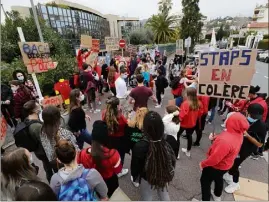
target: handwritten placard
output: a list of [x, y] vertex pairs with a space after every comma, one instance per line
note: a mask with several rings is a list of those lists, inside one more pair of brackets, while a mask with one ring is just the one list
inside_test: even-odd
[[28, 73], [38, 73], [45, 72], [51, 69], [55, 69], [56, 68], [58, 63], [57, 62], [53, 62], [51, 57], [50, 56], [50, 51], [48, 43], [36, 42], [19, 42], [19, 46], [24, 63], [27, 68]]
[[105, 37], [105, 43], [107, 52], [108, 51], [119, 50], [119, 38], [111, 37]]
[[86, 59], [86, 63], [90, 65], [92, 66], [90, 67], [94, 67], [97, 62], [98, 58], [98, 53], [96, 52], [91, 52], [91, 53]]
[[92, 46], [91, 50], [95, 52], [99, 52], [100, 50], [100, 43], [99, 39], [92, 39]]
[[63, 104], [63, 100], [61, 95], [57, 95], [59, 96], [55, 96], [43, 99], [41, 102], [42, 106], [45, 107], [49, 105], [58, 106]]
[[214, 52], [204, 52], [200, 53], [199, 60], [199, 66], [198, 68], [199, 74], [198, 95], [207, 95], [213, 97], [217, 97], [237, 99], [245, 99], [247, 98], [252, 78], [255, 72], [255, 66], [256, 60], [257, 50], [252, 50], [247, 49], [243, 50], [226, 50]]
[[90, 48], [88, 49], [92, 48], [92, 37], [87, 35], [81, 35], [81, 43], [80, 47], [83, 48]]
[[6, 136], [7, 132], [7, 123], [3, 115], [2, 114], [0, 118], [1, 126], [1, 131], [0, 142], [0, 146], [2, 147], [5, 141]]

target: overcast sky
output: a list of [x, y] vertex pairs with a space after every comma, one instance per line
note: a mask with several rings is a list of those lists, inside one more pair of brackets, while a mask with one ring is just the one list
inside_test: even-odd
[[[69, 0], [69, 1], [78, 3], [96, 10], [104, 14], [112, 14], [129, 17], [139, 17], [141, 20], [149, 18], [152, 14], [156, 14], [158, 9], [157, 4], [158, 0]], [[221, 16], [223, 17], [228, 16], [239, 16], [237, 15], [246, 16], [252, 16], [256, 4], [265, 4], [269, 0], [200, 0], [200, 8], [202, 13], [210, 18], [215, 18]], [[15, 5], [26, 6], [30, 6], [30, 0], [1, 0], [5, 10], [9, 11], [11, 6]], [[181, 0], [172, 0], [173, 4], [172, 13], [181, 13], [182, 7]], [[39, 3], [50, 2], [48, 0], [34, 0], [35, 4]], [[4, 15], [1, 8], [1, 22], [3, 22]]]

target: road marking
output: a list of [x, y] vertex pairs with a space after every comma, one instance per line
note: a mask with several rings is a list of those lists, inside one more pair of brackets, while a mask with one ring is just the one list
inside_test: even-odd
[[267, 79], [268, 79], [268, 76], [263, 76]]

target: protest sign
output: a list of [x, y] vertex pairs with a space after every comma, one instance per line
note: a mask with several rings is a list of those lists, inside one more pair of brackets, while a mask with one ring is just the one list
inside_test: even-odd
[[96, 52], [91, 52], [91, 53], [86, 59], [86, 63], [90, 65], [92, 66], [90, 67], [94, 67], [97, 62], [98, 57], [98, 53]]
[[95, 52], [99, 52], [100, 50], [100, 43], [99, 39], [92, 39], [92, 46], [91, 50]]
[[256, 60], [257, 50], [252, 50], [247, 49], [243, 50], [226, 50], [211, 52], [204, 52], [200, 53], [199, 58], [199, 64], [198, 68], [199, 74], [198, 95], [207, 95], [213, 97], [218, 97], [236, 99], [245, 99], [247, 98], [252, 78], [255, 72], [255, 66]]
[[127, 46], [127, 52], [132, 53], [130, 54], [135, 54], [137, 51], [137, 47], [134, 45], [130, 44], [128, 45]]
[[28, 73], [38, 73], [45, 72], [51, 69], [55, 69], [56, 68], [58, 63], [57, 62], [53, 62], [50, 56], [50, 51], [48, 43], [38, 42], [18, 42], [19, 46], [24, 63], [27, 68]]
[[92, 48], [92, 37], [87, 35], [81, 35], [81, 43], [80, 48], [88, 48], [88, 49]]
[[0, 118], [1, 126], [1, 131], [0, 142], [0, 146], [2, 147], [5, 141], [7, 130], [7, 123], [3, 115], [2, 114]]
[[119, 50], [119, 38], [111, 37], [105, 37], [105, 43], [107, 52], [108, 51]]
[[61, 95], [57, 95], [59, 96], [55, 96], [43, 99], [41, 102], [42, 106], [45, 107], [49, 105], [58, 106], [63, 104], [63, 100]]
[[183, 55], [184, 48], [183, 47], [183, 39], [178, 39], [176, 42], [176, 54], [179, 55]]

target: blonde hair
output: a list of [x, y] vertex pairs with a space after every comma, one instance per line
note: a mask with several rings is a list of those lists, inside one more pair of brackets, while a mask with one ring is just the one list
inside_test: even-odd
[[143, 126], [143, 124], [144, 118], [148, 111], [148, 108], [144, 107], [140, 108], [139, 107], [136, 111], [135, 118], [132, 120], [128, 122], [128, 126], [132, 128], [138, 127], [137, 128], [141, 130], [142, 130]]

